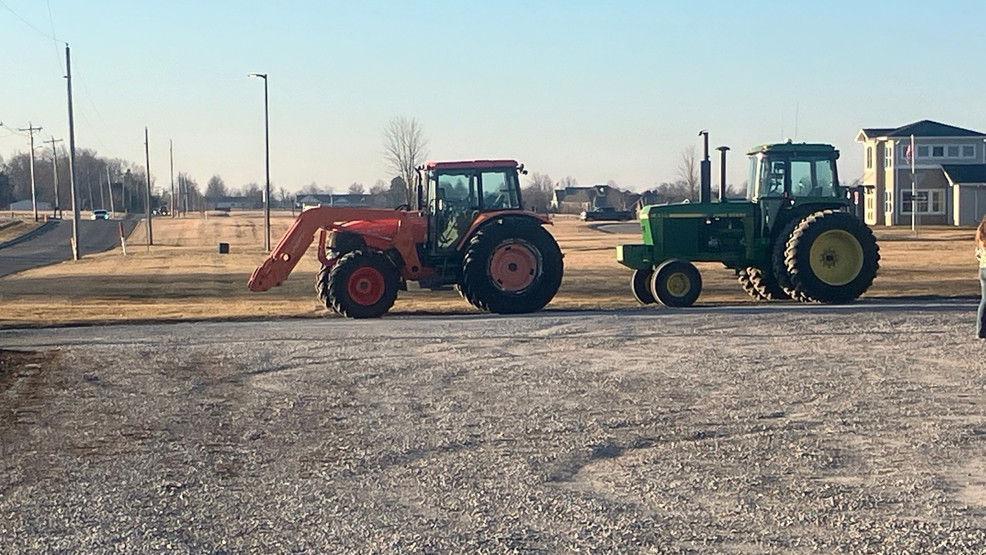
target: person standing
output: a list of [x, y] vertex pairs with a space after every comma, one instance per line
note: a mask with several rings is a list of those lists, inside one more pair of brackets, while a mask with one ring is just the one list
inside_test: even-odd
[[981, 299], [978, 311], [977, 334], [979, 339], [986, 339], [986, 216], [985, 214], [976, 231], [976, 253], [979, 263], [979, 275], [981, 286]]

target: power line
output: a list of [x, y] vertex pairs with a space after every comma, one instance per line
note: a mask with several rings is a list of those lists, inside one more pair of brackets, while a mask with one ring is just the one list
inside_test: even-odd
[[0, 6], [2, 6], [11, 13], [18, 19], [23, 23], [47, 39], [57, 40], [53, 33], [50, 35], [46, 33], [31, 23], [11, 8], [2, 0], [0, 0]]
[[51, 36], [55, 50], [56, 58], [58, 61], [59, 68], [61, 69], [63, 74], [65, 73], [60, 54], [59, 43], [56, 37], [55, 28], [53, 20], [53, 16], [51, 7], [50, 0], [46, 0], [49, 18], [49, 22], [51, 31]]

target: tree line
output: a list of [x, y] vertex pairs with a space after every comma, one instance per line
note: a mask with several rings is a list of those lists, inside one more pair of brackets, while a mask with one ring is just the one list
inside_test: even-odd
[[[112, 209], [116, 212], [145, 212], [146, 173], [142, 166], [117, 158], [100, 157], [94, 150], [82, 148], [76, 152], [76, 181], [78, 185], [78, 203], [81, 210]], [[415, 118], [395, 117], [384, 130], [384, 159], [388, 170], [394, 177], [388, 182], [379, 180], [367, 190], [362, 183], [352, 182], [345, 191], [351, 194], [368, 194], [374, 206], [414, 205], [416, 192], [413, 186], [416, 170], [426, 159], [428, 142], [419, 122]], [[257, 204], [263, 202], [263, 190], [255, 181], [240, 188], [228, 186], [219, 175], [212, 175], [202, 191], [196, 180], [182, 171], [176, 178], [176, 199], [171, 199], [170, 184], [155, 193], [152, 180], [151, 208], [185, 211], [203, 211], [218, 200], [229, 197], [242, 197]], [[65, 210], [72, 208], [67, 153], [63, 147], [55, 151], [38, 149], [35, 159], [35, 181], [38, 200]], [[669, 203], [698, 200], [698, 165], [694, 148], [682, 152], [675, 179], [660, 184], [645, 192], [650, 202]], [[31, 198], [29, 153], [21, 152], [5, 161], [0, 157], [0, 206], [6, 206], [15, 201]], [[526, 208], [540, 212], [549, 212], [554, 189], [577, 186], [577, 181], [569, 176], [555, 182], [547, 174], [533, 173], [522, 188], [522, 196]], [[282, 186], [271, 193], [271, 206], [285, 208], [294, 206], [295, 196]], [[297, 195], [332, 193], [334, 189], [312, 183], [301, 188]], [[730, 196], [742, 196], [743, 192], [730, 189]], [[622, 190], [611, 180], [607, 185], [614, 189]]]
[[[76, 150], [75, 179], [77, 186], [77, 204], [80, 210], [112, 209], [118, 212], [142, 213], [146, 211], [146, 173], [144, 167], [122, 159], [99, 156], [95, 150], [81, 148]], [[35, 153], [34, 174], [36, 199], [62, 211], [72, 210], [68, 152], [63, 148], [53, 151]], [[7, 160], [0, 159], [0, 206], [7, 206], [13, 202], [31, 198], [30, 155], [26, 151], [14, 155]], [[205, 200], [195, 180], [183, 172], [176, 177], [176, 185], [182, 192], [180, 197], [177, 193], [178, 209], [205, 210]], [[174, 204], [170, 198], [170, 184], [166, 193], [155, 192], [152, 180], [151, 210]]]

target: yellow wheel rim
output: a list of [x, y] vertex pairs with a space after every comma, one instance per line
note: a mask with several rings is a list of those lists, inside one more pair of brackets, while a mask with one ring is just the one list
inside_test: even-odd
[[858, 239], [848, 232], [843, 230], [830, 230], [824, 232], [815, 240], [810, 249], [810, 266], [815, 276], [825, 283], [832, 286], [840, 286], [850, 283], [860, 274], [863, 266], [863, 250]]
[[691, 288], [691, 281], [685, 273], [678, 272], [669, 276], [667, 283], [667, 289], [669, 293], [676, 297], [681, 297], [687, 294]]

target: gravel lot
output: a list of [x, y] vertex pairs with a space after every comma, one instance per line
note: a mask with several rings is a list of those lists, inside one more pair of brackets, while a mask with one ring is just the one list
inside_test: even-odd
[[986, 543], [986, 344], [974, 340], [972, 302], [870, 303], [844, 307], [790, 305], [586, 312], [547, 312], [526, 316], [392, 316], [376, 321], [319, 320], [94, 327], [0, 331], [0, 348], [43, 352], [25, 358], [7, 353], [0, 369], [0, 533], [6, 553], [62, 550], [207, 552], [276, 551], [723, 551], [982, 552]]

